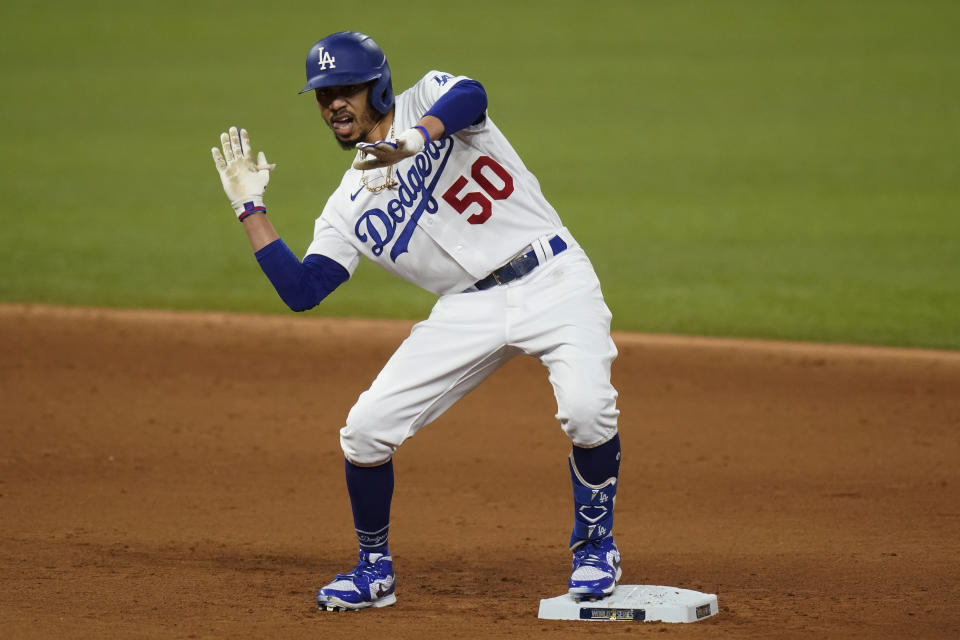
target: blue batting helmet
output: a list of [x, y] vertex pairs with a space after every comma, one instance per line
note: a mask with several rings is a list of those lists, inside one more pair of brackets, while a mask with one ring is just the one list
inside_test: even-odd
[[359, 84], [375, 81], [370, 92], [370, 101], [375, 110], [383, 114], [387, 113], [394, 104], [394, 99], [389, 66], [385, 55], [372, 38], [359, 32], [345, 31], [332, 34], [320, 40], [311, 47], [306, 59], [306, 85], [299, 93], [326, 87]]

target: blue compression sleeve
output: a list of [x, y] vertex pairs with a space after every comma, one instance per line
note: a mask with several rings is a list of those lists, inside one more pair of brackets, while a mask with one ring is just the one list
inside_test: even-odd
[[294, 311], [304, 311], [314, 307], [342, 283], [348, 280], [349, 274], [343, 266], [328, 257], [320, 255], [309, 255], [302, 264], [280, 238], [255, 253], [257, 261], [283, 301]]
[[449, 89], [425, 114], [435, 116], [443, 122], [446, 135], [451, 135], [469, 126], [480, 123], [484, 119], [487, 106], [487, 98], [484, 88], [480, 83], [473, 80], [462, 80]]

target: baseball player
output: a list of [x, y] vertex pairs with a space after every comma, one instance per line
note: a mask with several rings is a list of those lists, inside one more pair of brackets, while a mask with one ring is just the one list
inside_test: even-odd
[[211, 152], [224, 189], [250, 241], [258, 263], [286, 304], [296, 312], [312, 308], [351, 276], [362, 257], [439, 296], [428, 318], [417, 324], [350, 411], [339, 435], [359, 549], [359, 563], [320, 589], [317, 598], [320, 609], [351, 610], [395, 604], [396, 579], [388, 539], [394, 476], [392, 457], [397, 448], [518, 353], [534, 355], [547, 367], [557, 402], [556, 418], [573, 443], [569, 458], [575, 518], [569, 543], [574, 558], [568, 591], [578, 599], [598, 599], [612, 593], [621, 575], [620, 555], [611, 533], [620, 462], [617, 394], [610, 381], [610, 369], [617, 352], [610, 335], [610, 316], [591, 262], [540, 191], [540, 185], [488, 115], [486, 93], [479, 81], [434, 70], [395, 97], [386, 56], [371, 38], [358, 32], [339, 32], [323, 38], [310, 48], [306, 61], [306, 84], [301, 93], [313, 92], [322, 117], [340, 146], [357, 154], [316, 220], [312, 241], [301, 262], [281, 240], [267, 216], [263, 195], [274, 166], [252, 148], [248, 132], [231, 127]]

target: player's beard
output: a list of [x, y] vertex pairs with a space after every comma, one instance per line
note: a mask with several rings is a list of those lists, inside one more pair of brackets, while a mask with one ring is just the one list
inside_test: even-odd
[[353, 124], [354, 128], [353, 135], [346, 139], [342, 138], [333, 130], [332, 121], [343, 113], [339, 112], [332, 115], [331, 120], [328, 124], [333, 132], [335, 139], [343, 150], [355, 150], [357, 143], [366, 141], [370, 133], [379, 123], [382, 116], [368, 105], [364, 112], [358, 116], [354, 116], [354, 120]]

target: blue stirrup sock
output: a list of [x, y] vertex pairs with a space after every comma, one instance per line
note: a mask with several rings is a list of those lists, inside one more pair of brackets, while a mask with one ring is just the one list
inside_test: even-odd
[[394, 488], [394, 472], [392, 460], [382, 465], [374, 467], [360, 467], [345, 460], [346, 483], [351, 502], [355, 528], [361, 550], [369, 552], [388, 554], [388, 537], [391, 501]]
[[599, 447], [588, 449], [574, 446], [569, 458], [569, 464], [573, 488], [574, 506], [574, 524], [569, 547], [574, 549], [587, 541], [602, 539], [612, 532], [615, 500], [616, 496], [621, 454], [619, 434]]

